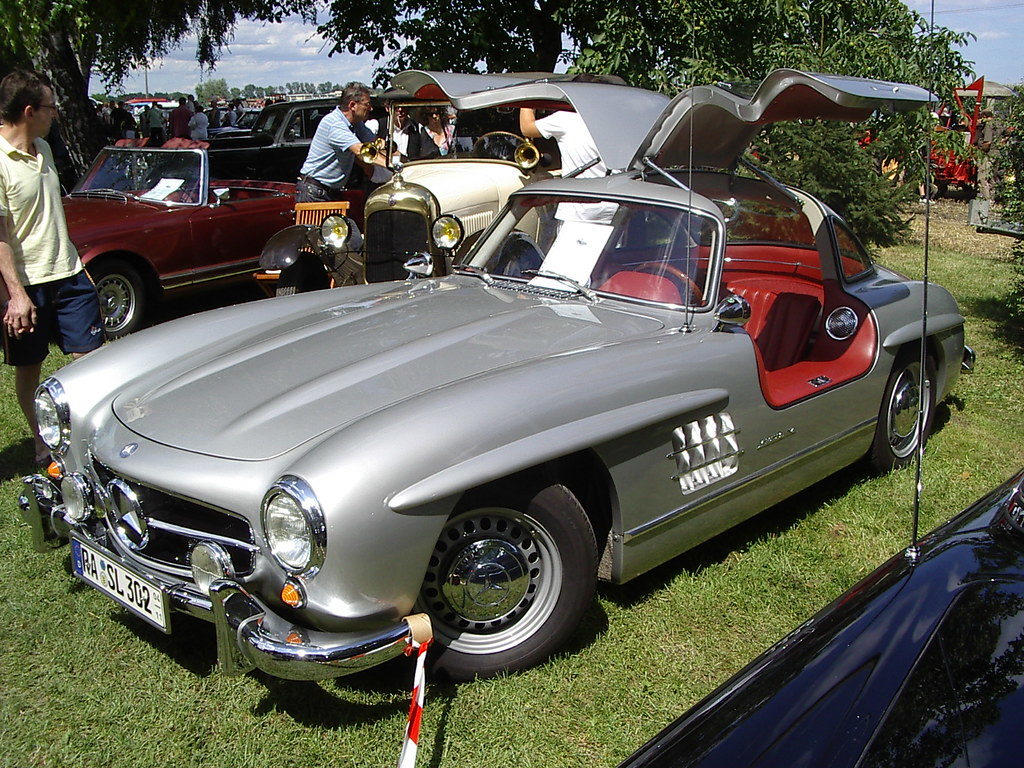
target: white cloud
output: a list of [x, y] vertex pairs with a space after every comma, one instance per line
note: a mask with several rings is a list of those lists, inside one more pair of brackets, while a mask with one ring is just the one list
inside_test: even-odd
[[[148, 73], [148, 88], [150, 92], [194, 91], [196, 84], [209, 78], [224, 78], [230, 87], [241, 87], [251, 83], [259, 86], [276, 85], [297, 81], [318, 83], [327, 81], [343, 83], [353, 80], [368, 82], [372, 79], [374, 64], [370, 56], [355, 56], [345, 53], [328, 56], [330, 45], [316, 33], [315, 27], [305, 25], [295, 18], [278, 24], [243, 22], [238, 25], [230, 43], [221, 53], [221, 58], [212, 72], [203, 72], [196, 61], [196, 40], [194, 36], [185, 39], [180, 47], [154, 62]], [[140, 70], [131, 74], [123, 84], [124, 92], [146, 91], [147, 73]], [[101, 90], [103, 86], [98, 77], [93, 77], [89, 92]]]

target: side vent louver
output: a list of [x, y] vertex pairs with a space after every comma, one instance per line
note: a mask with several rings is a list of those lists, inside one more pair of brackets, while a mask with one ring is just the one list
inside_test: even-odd
[[734, 474], [738, 468], [738, 458], [741, 454], [736, 437], [740, 432], [735, 427], [731, 416], [726, 411], [686, 424], [675, 429], [672, 436], [673, 451], [667, 458], [676, 460], [678, 473], [671, 478], [679, 482], [682, 494], [689, 494]]

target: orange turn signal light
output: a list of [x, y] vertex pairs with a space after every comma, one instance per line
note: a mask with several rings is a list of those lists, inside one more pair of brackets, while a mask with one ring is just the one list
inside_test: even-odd
[[296, 608], [302, 607], [305, 603], [305, 595], [301, 585], [289, 580], [283, 585], [280, 596], [283, 603], [289, 606]]
[[62, 473], [60, 465], [55, 461], [51, 461], [46, 470], [46, 474], [51, 478], [55, 480], [61, 479]]

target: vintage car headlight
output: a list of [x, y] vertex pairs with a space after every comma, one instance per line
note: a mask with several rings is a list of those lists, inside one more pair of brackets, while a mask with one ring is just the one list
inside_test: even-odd
[[35, 402], [35, 410], [40, 437], [52, 451], [63, 452], [70, 444], [71, 431], [70, 412], [63, 387], [56, 379], [48, 378], [36, 389]]
[[348, 218], [340, 215], [333, 215], [327, 217], [321, 225], [321, 236], [325, 243], [331, 248], [335, 250], [340, 250], [346, 247], [348, 241], [353, 230], [353, 226]]
[[210, 586], [216, 579], [235, 579], [235, 574], [231, 559], [223, 547], [218, 544], [211, 542], [202, 541], [193, 546], [190, 553], [190, 563], [192, 570], [193, 580], [200, 591], [208, 596]]
[[88, 479], [80, 473], [71, 473], [63, 476], [61, 480], [61, 493], [66, 517], [76, 523], [82, 523], [89, 515], [93, 505], [92, 487]]
[[462, 240], [464, 235], [464, 228], [459, 219], [451, 215], [443, 215], [434, 220], [431, 227], [432, 238], [436, 247], [450, 250], [456, 248]]
[[264, 533], [272, 555], [281, 567], [290, 573], [314, 573], [322, 565], [326, 548], [326, 528], [322, 511], [313, 491], [305, 481], [295, 476], [286, 475], [276, 482], [264, 496], [262, 508], [262, 520]]

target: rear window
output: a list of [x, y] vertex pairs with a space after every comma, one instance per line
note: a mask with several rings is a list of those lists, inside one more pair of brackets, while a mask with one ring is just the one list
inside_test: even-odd
[[802, 211], [779, 205], [767, 200], [739, 200], [734, 198], [727, 200], [716, 200], [727, 222], [727, 243], [751, 243], [755, 242], [784, 244], [810, 248], [815, 248], [814, 235], [808, 220]]

